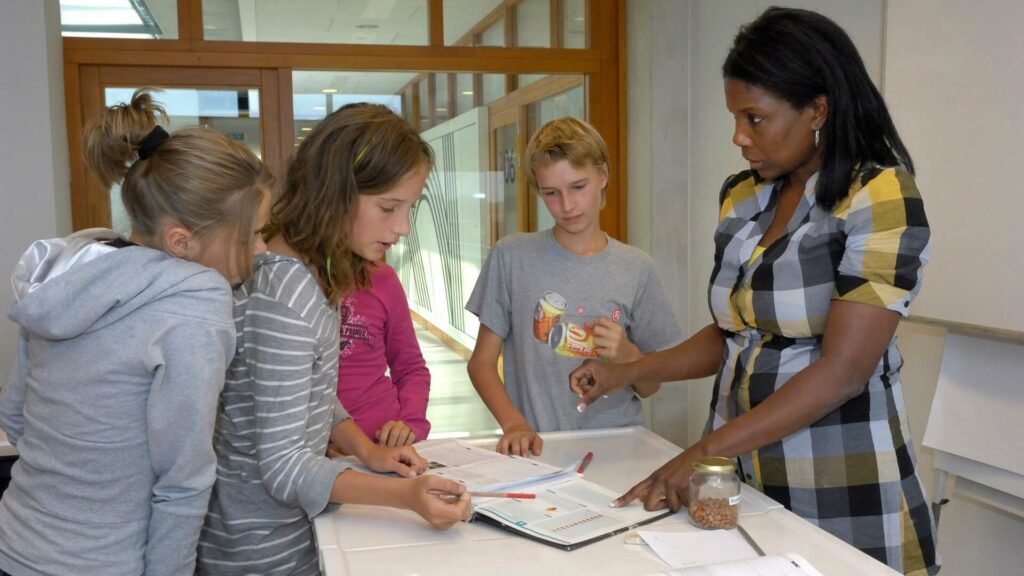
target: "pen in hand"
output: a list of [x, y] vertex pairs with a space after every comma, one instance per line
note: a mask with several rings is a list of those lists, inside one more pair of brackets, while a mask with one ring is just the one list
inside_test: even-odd
[[[514, 492], [497, 492], [475, 491], [470, 491], [466, 493], [471, 497], [488, 498], [501, 498], [524, 499], [536, 499], [536, 493]], [[434, 491], [433, 493], [442, 499], [449, 500], [456, 500], [460, 498], [460, 495], [449, 493]]]

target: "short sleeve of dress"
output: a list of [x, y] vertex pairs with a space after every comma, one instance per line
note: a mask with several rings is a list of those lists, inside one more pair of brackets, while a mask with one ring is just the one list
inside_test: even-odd
[[896, 311], [906, 317], [910, 304], [920, 289], [923, 269], [930, 256], [930, 232], [924, 210], [922, 200], [912, 175], [899, 168], [875, 169], [860, 177], [860, 188], [838, 206], [834, 213], [845, 220], [844, 231], [846, 235], [845, 250], [837, 270], [835, 299], [859, 302]]

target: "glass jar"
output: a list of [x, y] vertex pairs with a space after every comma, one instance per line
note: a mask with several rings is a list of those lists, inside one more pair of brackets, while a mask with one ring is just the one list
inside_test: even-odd
[[733, 528], [738, 522], [740, 499], [740, 482], [734, 461], [723, 457], [704, 457], [695, 461], [690, 479], [689, 492], [690, 497], [689, 510], [690, 521], [696, 526], [707, 529]]

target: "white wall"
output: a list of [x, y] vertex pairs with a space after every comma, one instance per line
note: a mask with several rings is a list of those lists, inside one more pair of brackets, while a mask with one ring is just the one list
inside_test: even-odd
[[67, 234], [71, 231], [69, 176], [63, 81], [62, 46], [59, 27], [59, 0], [7, 2], [0, 4], [0, 108], [0, 200], [0, 228], [3, 238], [0, 248], [0, 307], [4, 314], [0, 324], [0, 370], [4, 376], [11, 361], [17, 336], [16, 326], [5, 317], [13, 300], [8, 279], [11, 270], [29, 243], [36, 239]]
[[[774, 3], [817, 10], [839, 22], [855, 41], [875, 82], [883, 84], [885, 35], [899, 34], [898, 30], [885, 30], [885, 0], [846, 2], [839, 0], [795, 1], [719, 0], [631, 0], [627, 5], [629, 192], [629, 241], [651, 253], [671, 296], [685, 334], [691, 334], [711, 321], [706, 302], [707, 283], [713, 263], [713, 234], [717, 221], [717, 193], [725, 176], [746, 167], [732, 141], [732, 120], [725, 108], [720, 67], [738, 26]], [[1019, 574], [1024, 561], [1024, 520], [956, 494], [944, 509], [939, 534], [939, 551], [944, 563], [943, 574]], [[903, 369], [904, 392], [919, 468], [929, 494], [934, 494], [935, 475], [932, 451], [921, 444], [939, 372], [946, 330], [905, 321], [897, 333], [906, 364]], [[672, 385], [658, 393], [652, 424], [655, 431], [684, 446], [698, 439], [708, 414], [711, 380]], [[1015, 6], [1014, 0], [1000, 0], [985, 4], [986, 11]], [[914, 155], [915, 141], [905, 142]], [[922, 190], [927, 207], [928, 190]]]
[[[679, 54], [688, 45], [689, 31], [683, 23], [688, 22], [691, 2], [672, 0], [643, 0], [627, 4], [627, 50], [630, 58], [627, 66], [628, 138], [629, 242], [651, 254], [685, 337], [690, 334], [688, 318], [690, 295], [688, 240], [685, 223], [688, 219], [689, 201], [688, 162], [690, 155], [688, 131], [689, 119], [688, 95], [690, 91], [689, 60]], [[688, 439], [687, 386], [676, 383], [666, 383], [654, 400], [645, 400], [645, 412], [653, 430], [676, 444], [685, 445]]]

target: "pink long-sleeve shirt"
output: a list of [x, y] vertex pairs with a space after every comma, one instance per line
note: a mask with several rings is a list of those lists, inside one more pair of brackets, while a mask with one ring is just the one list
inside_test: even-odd
[[[423, 359], [411, 320], [410, 312], [403, 288], [393, 268], [378, 262], [370, 273], [371, 288], [354, 292], [341, 298], [338, 308], [341, 326], [341, 346], [339, 362], [338, 398], [359, 427], [373, 440], [383, 424], [390, 420], [401, 420], [416, 434], [416, 442], [425, 439], [430, 429], [426, 414], [430, 383], [430, 374]], [[390, 367], [390, 377], [386, 373]]]

